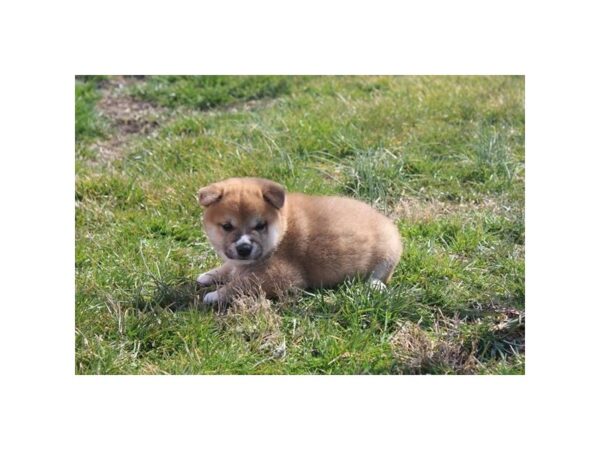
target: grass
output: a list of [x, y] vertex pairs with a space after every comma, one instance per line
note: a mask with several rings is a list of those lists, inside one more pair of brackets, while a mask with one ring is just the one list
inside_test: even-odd
[[245, 77], [233, 76], [156, 76], [148, 79], [146, 83], [134, 85], [132, 93], [135, 97], [169, 107], [187, 106], [204, 110], [234, 102], [253, 100], [276, 97], [282, 94], [289, 93], [289, 78], [278, 76], [249, 76]]
[[78, 143], [83, 141], [88, 142], [95, 138], [103, 137], [101, 123], [95, 111], [95, 103], [99, 100], [100, 96], [97, 85], [101, 80], [96, 77], [92, 78], [85, 77], [82, 81], [76, 83], [75, 122], [75, 136]]
[[[162, 77], [83, 77], [76, 80], [76, 374], [523, 374], [525, 365], [524, 220], [524, 77]], [[362, 281], [350, 280], [337, 289], [312, 291], [274, 303], [262, 298], [239, 298], [229, 310], [218, 313], [199, 304], [194, 277], [219, 263], [200, 227], [200, 210], [194, 196], [200, 186], [232, 176], [259, 176], [273, 179], [294, 190], [317, 194], [349, 195], [362, 199], [394, 219], [405, 241], [405, 252], [386, 293], [373, 292]], [[117, 127], [98, 100], [106, 98], [151, 105], [155, 127]], [[97, 150], [112, 142], [111, 158]], [[119, 121], [144, 121], [144, 116], [119, 117]]]

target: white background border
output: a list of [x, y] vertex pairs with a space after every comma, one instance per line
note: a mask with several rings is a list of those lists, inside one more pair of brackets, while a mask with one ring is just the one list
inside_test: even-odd
[[[4, 2], [0, 9], [0, 36], [3, 50], [0, 177], [3, 199], [1, 240], [4, 307], [1, 316], [2, 350], [2, 430], [0, 440], [3, 448], [179, 448], [185, 445], [254, 448], [380, 448], [387, 445], [447, 448], [588, 447], [592, 441], [598, 402], [596, 334], [599, 298], [594, 288], [598, 270], [598, 72], [596, 68], [598, 28], [591, 1], [535, 2], [422, 1], [405, 4], [375, 0], [368, 2], [301, 1], [133, 2], [107, 0], [102, 2]], [[430, 377], [423, 376], [317, 377], [194, 377], [74, 376], [74, 88], [74, 74], [124, 74], [294, 73], [299, 74], [526, 74], [526, 159], [527, 349], [526, 376]]]

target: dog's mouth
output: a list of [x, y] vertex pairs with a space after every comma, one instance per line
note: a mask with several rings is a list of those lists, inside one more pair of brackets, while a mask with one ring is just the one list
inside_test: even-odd
[[249, 253], [244, 252], [241, 254], [234, 248], [229, 248], [225, 251], [225, 255], [228, 259], [236, 261], [241, 261], [250, 262], [258, 260], [261, 256], [262, 252], [260, 248], [256, 246], [253, 246]]

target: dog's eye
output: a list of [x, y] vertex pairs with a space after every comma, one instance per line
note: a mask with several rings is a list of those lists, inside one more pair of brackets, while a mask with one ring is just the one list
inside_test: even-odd
[[221, 225], [224, 231], [228, 232], [233, 230], [234, 226], [229, 223], [226, 223]]
[[259, 231], [264, 230], [267, 224], [265, 223], [267, 222], [263, 222], [261, 223], [260, 223], [255, 226], [255, 230]]

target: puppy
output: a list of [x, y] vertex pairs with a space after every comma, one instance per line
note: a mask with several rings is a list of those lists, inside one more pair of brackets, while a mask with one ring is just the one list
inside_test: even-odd
[[353, 199], [340, 197], [310, 196], [297, 193], [286, 193], [282, 186], [269, 180], [256, 178], [231, 178], [200, 189], [197, 200], [205, 210], [203, 218], [204, 229], [213, 247], [224, 262], [222, 266], [200, 275], [196, 280], [200, 286], [218, 285], [222, 287], [204, 295], [204, 303], [227, 302], [233, 295], [258, 287], [269, 297], [275, 297], [282, 292], [295, 288], [303, 289], [334, 286], [349, 278], [360, 277], [367, 279], [378, 289], [384, 289], [402, 253], [402, 242], [394, 223], [366, 204]]

